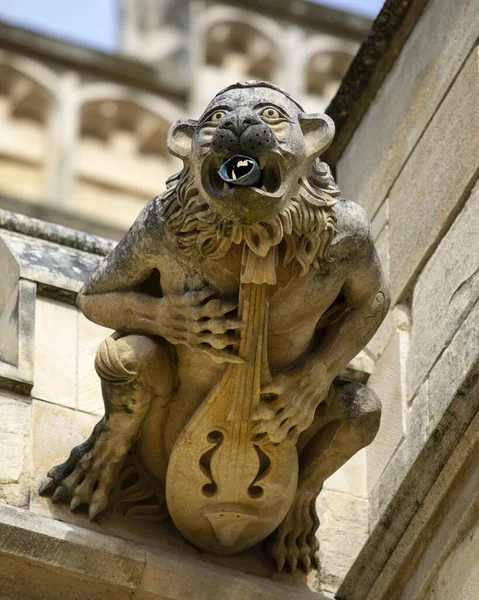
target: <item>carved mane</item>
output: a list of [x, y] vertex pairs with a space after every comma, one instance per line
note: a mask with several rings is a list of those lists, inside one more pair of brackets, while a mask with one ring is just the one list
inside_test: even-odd
[[197, 253], [204, 257], [216, 259], [224, 257], [229, 251], [232, 244], [239, 244], [244, 241], [252, 251], [261, 256], [265, 256], [271, 247], [284, 242], [285, 249], [283, 260], [284, 267], [299, 271], [299, 276], [304, 276], [312, 267], [318, 269], [321, 260], [331, 261], [329, 250], [336, 231], [336, 214], [334, 206], [340, 193], [328, 166], [318, 158], [313, 164], [309, 172], [299, 180], [300, 188], [297, 198], [291, 198], [287, 206], [275, 215], [273, 219], [248, 226], [243, 226], [223, 218], [208, 204], [202, 198], [187, 167], [167, 180], [167, 189], [160, 199], [161, 215], [170, 230], [176, 235], [180, 251], [188, 257]]

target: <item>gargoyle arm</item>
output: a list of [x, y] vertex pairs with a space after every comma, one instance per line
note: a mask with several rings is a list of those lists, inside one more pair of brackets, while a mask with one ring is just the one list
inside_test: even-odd
[[92, 274], [80, 292], [77, 302], [80, 309], [89, 319], [101, 325], [128, 333], [133, 332], [152, 334], [159, 334], [157, 314], [159, 299], [140, 292], [135, 289], [150, 277], [155, 267], [154, 259], [160, 249], [161, 229], [158, 221], [157, 200], [153, 199], [142, 211], [132, 226], [118, 244]]
[[377, 330], [388, 310], [390, 302], [390, 294], [373, 241], [368, 237], [363, 246], [363, 252], [354, 265], [351, 273], [343, 285], [342, 294], [345, 300], [346, 308], [340, 319], [322, 330], [318, 345], [308, 356], [301, 368], [306, 375], [319, 369], [328, 379], [334, 379], [369, 341]]

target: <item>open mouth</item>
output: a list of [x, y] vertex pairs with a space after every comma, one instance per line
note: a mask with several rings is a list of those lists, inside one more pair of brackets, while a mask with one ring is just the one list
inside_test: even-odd
[[279, 162], [279, 157], [275, 154], [268, 154], [258, 158], [241, 155], [232, 156], [226, 160], [212, 157], [205, 166], [207, 180], [215, 195], [225, 195], [239, 188], [249, 188], [259, 192], [274, 195], [281, 189], [281, 172]]

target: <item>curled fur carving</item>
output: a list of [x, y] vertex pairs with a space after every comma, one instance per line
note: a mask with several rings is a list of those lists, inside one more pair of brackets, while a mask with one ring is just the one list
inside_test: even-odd
[[194, 184], [193, 176], [187, 167], [167, 181], [167, 190], [159, 200], [161, 205], [161, 214], [170, 229], [177, 237], [180, 250], [189, 257], [197, 253], [204, 257], [221, 258], [227, 254], [233, 244], [246, 243], [252, 251], [261, 256], [265, 256], [270, 248], [283, 242], [285, 246], [283, 265], [288, 268], [298, 270], [300, 276], [304, 276], [312, 267], [318, 269], [321, 260], [331, 261], [329, 250], [336, 231], [336, 213], [334, 207], [340, 193], [327, 164], [317, 158], [310, 171], [299, 180], [300, 187], [298, 197], [291, 198], [287, 206], [280, 211], [273, 219], [249, 226], [244, 226], [224, 219], [209, 205], [203, 200]]

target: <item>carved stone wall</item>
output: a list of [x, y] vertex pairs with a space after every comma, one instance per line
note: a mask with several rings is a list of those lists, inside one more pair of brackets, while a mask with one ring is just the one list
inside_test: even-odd
[[464, 2], [459, 13], [445, 0], [430, 0], [425, 6], [412, 2], [409, 10], [418, 20], [337, 163], [338, 182], [346, 196], [355, 195], [370, 215], [384, 264], [388, 266], [393, 296], [392, 310], [366, 351], [376, 361], [369, 383], [383, 399], [383, 418], [378, 437], [366, 451], [370, 536], [341, 588], [337, 597], [349, 600], [436, 600], [455, 597], [470, 600], [477, 596], [477, 552], [474, 547], [477, 530], [477, 424], [479, 398], [477, 394], [479, 269], [477, 225], [479, 221], [478, 153], [479, 149], [479, 49], [477, 45], [478, 14], [474, 2]]

